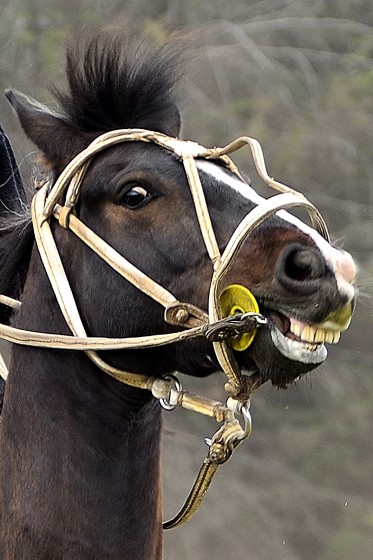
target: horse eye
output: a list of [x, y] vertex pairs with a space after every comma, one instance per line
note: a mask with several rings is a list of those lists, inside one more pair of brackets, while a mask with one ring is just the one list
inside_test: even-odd
[[120, 203], [130, 209], [136, 209], [140, 207], [146, 203], [149, 202], [153, 195], [144, 188], [138, 185], [134, 185], [123, 192], [120, 198]]

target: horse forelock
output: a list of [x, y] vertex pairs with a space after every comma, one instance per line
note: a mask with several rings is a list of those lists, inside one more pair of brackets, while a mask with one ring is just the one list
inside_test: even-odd
[[143, 42], [136, 42], [120, 30], [114, 30], [110, 28], [99, 32], [85, 42], [81, 41], [75, 45], [70, 45], [67, 51], [67, 59], [66, 70], [68, 82], [68, 90], [63, 92], [54, 88], [53, 92], [67, 118], [78, 130], [89, 134], [111, 130], [117, 128], [148, 128], [174, 135], [178, 133], [180, 123], [176, 90], [176, 85], [180, 80], [184, 72], [185, 49], [180, 48], [180, 41], [173, 41], [159, 45], [148, 46]]

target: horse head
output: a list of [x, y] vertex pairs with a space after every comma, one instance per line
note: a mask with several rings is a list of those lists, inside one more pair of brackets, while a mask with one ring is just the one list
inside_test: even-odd
[[[326, 356], [325, 343], [336, 343], [342, 330], [347, 328], [353, 310], [355, 265], [349, 254], [333, 247], [314, 229], [283, 210], [261, 222], [246, 239], [224, 278], [223, 287], [238, 284], [248, 288], [258, 302], [260, 312], [269, 322], [256, 332], [255, 340], [246, 350], [234, 352], [240, 368], [282, 387], [322, 363]], [[79, 199], [73, 210], [79, 219], [146, 275], [174, 295], [177, 300], [187, 302], [207, 311], [212, 272], [212, 264], [203, 241], [181, 156], [153, 142], [128, 141], [106, 147], [92, 158], [81, 185]], [[175, 62], [167, 49], [135, 58], [138, 65], [135, 71], [128, 59], [123, 58], [120, 42], [115, 39], [105, 44], [91, 42], [83, 54], [73, 50], [69, 52], [67, 70], [69, 89], [68, 93], [55, 92], [62, 112], [52, 111], [20, 93], [8, 91], [8, 97], [18, 115], [25, 132], [41, 150], [43, 162], [57, 178], [68, 163], [101, 134], [116, 129], [142, 129], [159, 132], [173, 138], [180, 135], [179, 110], [172, 91], [175, 84]], [[54, 234], [85, 326], [90, 334], [109, 337], [138, 336], [170, 332], [176, 329], [165, 322], [161, 306], [114, 272], [88, 248], [66, 230], [53, 223]], [[223, 252], [236, 228], [249, 212], [264, 202], [243, 178], [219, 160], [209, 161], [197, 155], [196, 163], [218, 248]], [[172, 370], [203, 377], [220, 368], [210, 341], [197, 339], [165, 347], [113, 352], [107, 359], [116, 366], [125, 365], [130, 371], [160, 376]]]

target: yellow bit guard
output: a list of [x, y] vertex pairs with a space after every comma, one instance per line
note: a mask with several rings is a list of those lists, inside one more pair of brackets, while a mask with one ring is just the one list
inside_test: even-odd
[[[222, 318], [234, 315], [240, 313], [249, 313], [247, 312], [259, 313], [259, 306], [254, 296], [248, 288], [238, 284], [233, 284], [226, 287], [221, 294], [219, 298], [219, 305]], [[241, 334], [236, 338], [230, 339], [230, 343], [234, 350], [240, 351], [244, 351], [251, 345], [256, 333], [256, 329], [250, 332]]]

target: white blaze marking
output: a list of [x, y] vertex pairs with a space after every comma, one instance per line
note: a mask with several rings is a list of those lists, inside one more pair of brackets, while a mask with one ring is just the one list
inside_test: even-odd
[[[350, 254], [343, 250], [339, 250], [331, 246], [317, 231], [286, 211], [281, 209], [277, 214], [280, 218], [294, 225], [301, 231], [309, 236], [314, 242], [321, 252], [329, 266], [335, 275], [338, 287], [341, 293], [346, 295], [351, 302], [355, 294], [355, 289], [352, 283], [356, 274], [356, 266]], [[258, 194], [252, 187], [242, 181], [237, 177], [231, 175], [221, 167], [212, 162], [204, 160], [197, 160], [197, 166], [199, 169], [223, 183], [256, 205], [263, 203], [266, 200]]]
[[225, 184], [232, 189], [239, 193], [245, 198], [258, 205], [264, 201], [265, 199], [258, 194], [252, 187], [235, 176], [229, 174], [220, 166], [208, 160], [197, 160], [197, 167], [207, 174], [213, 177], [217, 180]]

